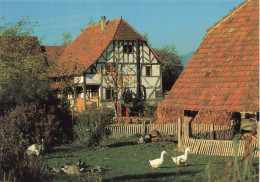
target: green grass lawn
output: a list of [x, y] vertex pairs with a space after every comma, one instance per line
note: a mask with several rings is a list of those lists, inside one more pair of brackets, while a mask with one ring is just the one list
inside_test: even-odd
[[[224, 157], [200, 155], [192, 154], [188, 155], [188, 166], [183, 166], [179, 167], [172, 161], [171, 156], [177, 156], [183, 153], [177, 151], [177, 144], [172, 141], [144, 144], [137, 144], [133, 142], [139, 139], [136, 137], [126, 139], [108, 140], [102, 143], [100, 147], [98, 147], [94, 150], [90, 150], [87, 148], [77, 148], [70, 145], [65, 145], [55, 148], [53, 152], [45, 155], [45, 162], [51, 167], [55, 166], [55, 160], [59, 164], [69, 163], [70, 161], [76, 162], [80, 159], [87, 164], [89, 170], [96, 165], [105, 166], [105, 170], [99, 173], [93, 175], [86, 172], [77, 176], [73, 176], [65, 174], [53, 174], [50, 178], [54, 181], [91, 181], [100, 178], [104, 181], [200, 181], [200, 179], [204, 174], [205, 169], [208, 163], [212, 162], [212, 167], [216, 166], [217, 174], [221, 176], [228, 160], [233, 160], [233, 157]], [[149, 163], [149, 159], [159, 158], [161, 153], [164, 149], [169, 154], [165, 156], [164, 162], [161, 168], [152, 170], [152, 169]], [[254, 165], [258, 166], [258, 160], [256, 157]]]

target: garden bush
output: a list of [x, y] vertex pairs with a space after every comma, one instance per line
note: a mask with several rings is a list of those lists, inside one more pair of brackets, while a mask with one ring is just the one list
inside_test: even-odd
[[154, 115], [157, 109], [158, 105], [159, 104], [153, 105], [151, 105], [146, 103], [144, 106], [145, 108], [146, 116], [149, 117], [154, 117]]
[[41, 171], [41, 160], [37, 158], [28, 158], [25, 152], [29, 145], [35, 143], [39, 143], [43, 138], [44, 142], [44, 148], [48, 150], [52, 148], [60, 139], [63, 134], [61, 125], [63, 116], [58, 116], [62, 114], [59, 107], [51, 105], [46, 105], [40, 106], [35, 103], [19, 105], [17, 107], [11, 110], [4, 115], [0, 117], [0, 177], [4, 177], [4, 173], [8, 175], [10, 180], [18, 179], [28, 179], [34, 176], [38, 178]]
[[92, 147], [98, 146], [103, 137], [106, 136], [107, 132], [106, 127], [111, 121], [114, 115], [114, 111], [112, 109], [104, 108], [99, 110], [95, 109], [90, 109], [80, 114], [76, 120], [76, 123], [73, 128], [73, 134], [76, 146], [77, 145], [85, 145], [91, 148]]

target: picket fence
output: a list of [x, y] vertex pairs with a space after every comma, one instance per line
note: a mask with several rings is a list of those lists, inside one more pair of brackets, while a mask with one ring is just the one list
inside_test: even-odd
[[[224, 140], [212, 140], [196, 139], [183, 137], [181, 142], [182, 144], [182, 148], [183, 150], [188, 147], [193, 151], [190, 153], [199, 154], [209, 155], [224, 156], [234, 156], [234, 142], [229, 140], [230, 141]], [[259, 157], [259, 142], [258, 140], [254, 141], [253, 140], [251, 144], [246, 143], [248, 142], [239, 140], [238, 143], [237, 152], [237, 156], [244, 156], [247, 152], [247, 146], [251, 149], [253, 149], [253, 157]]]
[[[162, 135], [166, 135], [177, 136], [178, 134], [178, 125], [177, 123], [174, 123], [170, 124], [127, 124], [121, 125], [123, 124], [111, 125], [107, 126], [107, 129], [110, 131], [111, 135], [109, 135], [113, 138], [127, 137], [139, 134], [148, 133], [153, 130], [156, 129]], [[209, 126], [211, 125], [201, 124], [191, 124], [191, 136], [195, 136], [198, 137], [207, 134], [208, 136], [210, 132], [214, 132], [219, 135], [225, 131], [225, 135], [229, 135], [233, 134], [233, 130], [232, 127], [228, 126], [218, 125], [214, 125], [214, 131], [212, 131], [212, 127]], [[182, 124], [182, 131], [184, 131], [184, 127]]]
[[[179, 141], [183, 150], [188, 147], [192, 149], [192, 153], [197, 154], [211, 155], [222, 156], [234, 156], [234, 142], [231, 140], [221, 140], [197, 139], [183, 136], [184, 127], [182, 124], [181, 133], [181, 141]], [[127, 137], [139, 134], [148, 133], [155, 129], [160, 132], [161, 135], [165, 135], [178, 136], [178, 124], [126, 124], [124, 125], [110, 125], [106, 128], [110, 131], [110, 137], [114, 138]], [[226, 126], [220, 126], [218, 125], [212, 126], [200, 124], [191, 124], [191, 136], [197, 136], [212, 132], [215, 134], [220, 133], [230, 136], [233, 131], [232, 127]], [[248, 144], [244, 141], [238, 140], [237, 156], [245, 156]], [[253, 156], [255, 157], [259, 157], [259, 141], [253, 141], [250, 145], [251, 149], [254, 149]], [[214, 131], [211, 130], [214, 129]]]

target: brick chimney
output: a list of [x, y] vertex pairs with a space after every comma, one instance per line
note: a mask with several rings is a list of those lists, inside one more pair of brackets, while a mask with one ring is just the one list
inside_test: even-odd
[[106, 20], [106, 16], [101, 16], [101, 21], [100, 19], [101, 27], [101, 31], [103, 31], [105, 29], [107, 21]]

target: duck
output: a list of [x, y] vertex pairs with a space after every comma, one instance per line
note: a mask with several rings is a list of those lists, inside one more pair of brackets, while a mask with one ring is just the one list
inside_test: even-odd
[[84, 163], [81, 163], [81, 160], [79, 160], [76, 165], [74, 162], [70, 162], [70, 163], [65, 165], [61, 167], [61, 170], [67, 174], [73, 174], [71, 175], [75, 174], [78, 174], [84, 170], [85, 170], [85, 167], [81, 165]]
[[176, 157], [172, 157], [173, 162], [177, 164], [179, 167], [181, 163], [185, 163], [183, 164], [186, 165], [188, 164], [184, 162], [188, 161], [187, 160], [188, 158], [188, 152], [191, 152], [191, 149], [190, 148], [186, 148], [185, 150], [185, 154], [183, 155], [178, 156]]
[[168, 155], [166, 154], [169, 154], [165, 151], [162, 151], [161, 153], [161, 157], [157, 159], [151, 160], [149, 160], [150, 164], [152, 167], [152, 169], [158, 168], [163, 164], [164, 158], [164, 154]]

